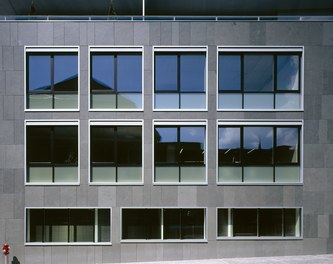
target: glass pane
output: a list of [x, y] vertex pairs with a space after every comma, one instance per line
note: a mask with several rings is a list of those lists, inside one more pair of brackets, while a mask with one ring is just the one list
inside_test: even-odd
[[181, 175], [180, 180], [181, 182], [198, 183], [204, 183], [206, 180], [206, 169], [205, 167], [193, 166], [187, 166], [185, 167], [181, 167]]
[[61, 182], [68, 183], [72, 182], [73, 183], [78, 182], [78, 167], [55, 167], [54, 170], [54, 182]]
[[221, 109], [241, 109], [243, 108], [242, 103], [242, 94], [238, 93], [237, 94], [227, 93], [219, 93], [218, 98], [218, 108]]
[[50, 163], [51, 161], [51, 128], [46, 126], [27, 126], [27, 145], [28, 163], [39, 162], [46, 162]]
[[218, 181], [222, 183], [226, 183], [231, 182], [229, 183], [236, 182], [242, 182], [242, 168], [240, 167], [228, 167], [220, 166], [219, 169]]
[[161, 239], [161, 209], [122, 209], [122, 239]]
[[49, 210], [45, 210], [45, 224], [44, 237], [45, 237], [44, 241], [47, 242], [69, 242], [68, 239], [68, 234], [69, 214], [69, 210], [67, 209], [47, 209]]
[[180, 55], [180, 91], [185, 92], [183, 91], [190, 92], [205, 92], [205, 55], [198, 54], [196, 55], [190, 54], [192, 55]]
[[236, 90], [240, 91], [241, 89], [241, 56], [239, 55], [219, 55], [218, 75], [218, 79], [219, 83], [218, 84], [219, 90]]
[[281, 236], [283, 235], [282, 224], [283, 226], [282, 215], [282, 209], [259, 209], [259, 236]]
[[177, 128], [175, 127], [155, 127], [155, 149], [154, 151], [155, 163], [159, 162], [168, 163], [176, 163], [178, 164], [179, 153], [178, 146], [178, 135]]
[[218, 158], [219, 164], [240, 164], [241, 162], [240, 150], [241, 148], [241, 129], [238, 127], [219, 127], [218, 132], [219, 133], [218, 144], [219, 147], [218, 152]]
[[244, 108], [247, 109], [273, 109], [274, 107], [274, 97], [273, 93], [263, 94], [265, 93], [259, 94], [261, 93], [255, 93], [249, 94], [251, 93], [245, 93], [244, 96]]
[[275, 108], [278, 109], [300, 109], [300, 104], [301, 106], [300, 99], [301, 98], [300, 94], [282, 94], [278, 93], [277, 95], [276, 93], [276, 100], [275, 104], [276, 104]]
[[294, 91], [299, 90], [299, 56], [297, 55], [281, 55], [277, 56], [277, 90], [292, 90]]
[[233, 235], [236, 236], [257, 236], [257, 209], [233, 209]]
[[142, 64], [141, 55], [117, 55], [117, 90], [120, 92], [142, 92]]
[[261, 183], [269, 182], [273, 182], [273, 167], [244, 167], [244, 182], [257, 182]]
[[91, 65], [92, 63], [90, 89], [93, 90], [114, 90], [115, 88], [114, 77], [114, 55], [99, 55], [93, 54], [92, 59]]
[[28, 79], [29, 91], [50, 91], [51, 87], [51, 56], [47, 55], [46, 56], [34, 55], [29, 55], [28, 60]]
[[181, 100], [180, 104], [180, 108], [183, 109], [205, 109], [206, 107], [206, 95], [201, 93], [181, 93], [180, 96], [180, 100]]
[[121, 126], [117, 128], [117, 158], [118, 164], [123, 165], [142, 165], [142, 128], [137, 126]]
[[204, 234], [205, 216], [204, 209], [181, 209], [181, 239], [204, 239]]
[[78, 108], [78, 95], [76, 94], [58, 94], [54, 95], [54, 108], [57, 109], [74, 109]]
[[299, 129], [295, 127], [281, 127], [276, 129], [276, 138], [275, 159], [275, 163], [285, 163], [289, 164], [294, 163], [298, 163], [299, 160], [298, 156], [299, 134]]
[[244, 55], [244, 91], [260, 92], [267, 91], [273, 91], [273, 87], [274, 63], [274, 59], [273, 55]]
[[284, 209], [284, 235], [287, 237], [299, 237], [300, 235], [300, 209]]
[[248, 164], [254, 165], [256, 164], [261, 165], [272, 164], [273, 152], [273, 127], [244, 127], [243, 158], [243, 163]]
[[227, 237], [228, 235], [228, 225], [229, 227], [228, 220], [228, 209], [218, 209], [218, 237]]
[[179, 149], [180, 161], [184, 164], [205, 164], [205, 127], [189, 127], [180, 127], [180, 151]]
[[132, 183], [138, 182], [136, 183], [142, 182], [142, 167], [118, 167], [118, 182], [123, 182], [123, 183], [127, 182]]
[[59, 165], [64, 164], [77, 165], [78, 159], [78, 128], [75, 126], [71, 127], [69, 126], [58, 126], [54, 128], [54, 162]]
[[165, 183], [174, 182], [178, 183], [179, 181], [179, 167], [161, 167], [155, 166], [155, 182], [160, 182]]
[[122, 94], [118, 94], [118, 108], [121, 109], [141, 109], [142, 107], [142, 94], [136, 93], [120, 93]]
[[110, 234], [110, 209], [97, 209], [98, 211], [98, 242], [109, 242], [111, 241]]
[[156, 55], [155, 58], [155, 91], [177, 91], [178, 89], [178, 75], [177, 70], [178, 68], [177, 55]]
[[78, 89], [78, 59], [76, 55], [55, 55], [54, 58], [54, 87], [55, 91], [77, 91]]
[[27, 242], [43, 242], [43, 238], [44, 218], [44, 210], [42, 209], [27, 209]]
[[93, 209], [71, 209], [70, 212], [69, 222], [70, 226], [70, 235], [69, 242], [94, 242], [95, 210]]
[[91, 181], [94, 182], [98, 182], [105, 183], [112, 182], [112, 183], [116, 182], [116, 167], [94, 167], [93, 166], [91, 174], [92, 172]]
[[285, 166], [281, 167], [275, 167], [275, 182], [291, 182], [296, 183], [300, 182], [300, 168], [295, 166]]
[[163, 223], [164, 239], [181, 239], [181, 209], [164, 209], [163, 212]]
[[116, 107], [116, 95], [114, 94], [92, 94], [91, 97], [91, 107], [95, 109], [115, 109]]
[[49, 182], [47, 183], [53, 182], [53, 176], [52, 167], [30, 167], [29, 169], [28, 182], [39, 182], [44, 183]]
[[92, 163], [97, 162], [95, 163], [102, 162], [115, 163], [115, 147], [114, 143], [115, 137], [115, 129], [114, 127], [102, 126], [91, 126], [90, 131], [91, 140], [90, 142], [91, 146], [90, 148], [91, 154], [90, 158]]
[[170, 94], [166, 93], [160, 94], [155, 93], [155, 103], [154, 101], [155, 106], [153, 106], [157, 109], [178, 109], [180, 108], [179, 95], [178, 93]]
[[52, 95], [48, 94], [31, 94], [29, 95], [28, 96], [28, 108], [31, 109], [52, 109], [52, 103], [53, 99]]

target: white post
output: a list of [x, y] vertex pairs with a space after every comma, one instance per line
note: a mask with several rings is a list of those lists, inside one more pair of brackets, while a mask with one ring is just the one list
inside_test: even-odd
[[8, 259], [8, 255], [5, 255], [5, 264], [9, 264]]
[[142, 15], [144, 18], [145, 14], [145, 0], [142, 0]]

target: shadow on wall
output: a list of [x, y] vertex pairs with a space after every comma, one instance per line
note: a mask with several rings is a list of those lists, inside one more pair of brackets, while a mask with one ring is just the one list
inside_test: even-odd
[[16, 258], [18, 257], [14, 256], [12, 261], [11, 264], [20, 264], [20, 261]]

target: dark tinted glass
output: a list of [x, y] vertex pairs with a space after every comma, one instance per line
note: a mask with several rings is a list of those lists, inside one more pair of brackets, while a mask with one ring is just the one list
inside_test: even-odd
[[181, 210], [179, 209], [164, 209], [163, 216], [163, 225], [164, 235], [164, 239], [181, 239]]
[[27, 220], [27, 228], [28, 226], [27, 233], [27, 242], [43, 242], [43, 237], [44, 217], [44, 210], [42, 209], [28, 209], [27, 212], [29, 218]]
[[218, 209], [218, 236], [228, 236], [228, 209]]
[[181, 127], [180, 130], [180, 147], [179, 151], [180, 157], [181, 162], [186, 163], [192, 164], [197, 163], [204, 163], [205, 141], [205, 128], [203, 127]]
[[295, 91], [299, 90], [299, 56], [297, 55], [281, 55], [277, 56], [277, 90], [284, 90], [282, 91], [291, 90]]
[[181, 209], [181, 238], [184, 239], [204, 239], [204, 217], [205, 219], [204, 213], [204, 209]]
[[178, 163], [179, 150], [178, 149], [178, 131], [176, 127], [156, 127], [155, 130], [155, 162], [174, 163]]
[[55, 55], [54, 58], [54, 87], [55, 91], [77, 91], [78, 89], [78, 60], [76, 55]]
[[298, 209], [285, 209], [284, 212], [284, 235], [287, 236], [296, 236], [296, 235], [299, 230], [296, 230], [297, 220], [297, 214], [296, 212], [300, 210]]
[[281, 236], [283, 235], [282, 226], [283, 222], [282, 218], [282, 214], [283, 210], [281, 209], [259, 209], [259, 236]]
[[205, 92], [205, 55], [180, 55], [180, 91], [185, 92]]
[[71, 209], [73, 210], [69, 210], [69, 222], [72, 233], [71, 231], [70, 235], [70, 241], [68, 242], [94, 242], [95, 210], [93, 209]]
[[178, 70], [177, 55], [156, 55], [155, 58], [155, 90], [158, 91], [177, 91], [178, 89], [178, 74], [177, 72]]
[[274, 59], [273, 55], [244, 55], [244, 90], [247, 91], [254, 92], [273, 91], [273, 86], [274, 64]]
[[114, 157], [115, 149], [115, 142], [114, 144], [115, 138], [115, 128], [113, 127], [101, 126], [92, 126], [91, 129], [91, 161], [96, 163], [101, 162], [105, 162], [114, 163], [115, 161], [115, 155]]
[[130, 127], [124, 126], [120, 126], [122, 127], [117, 127], [117, 157], [119, 165], [141, 165], [142, 157], [142, 131], [141, 127], [136, 127], [134, 126]]
[[55, 164], [64, 164], [73, 165], [77, 164], [78, 158], [78, 128], [69, 126], [59, 126], [54, 128], [54, 160]]
[[243, 160], [246, 164], [253, 165], [267, 165], [272, 164], [273, 150], [272, 152], [273, 144], [273, 127], [244, 127], [244, 139], [243, 156]]
[[219, 147], [219, 154], [218, 158], [220, 164], [235, 164], [240, 163], [240, 156], [241, 138], [240, 131], [242, 130], [238, 127], [219, 127], [219, 143], [218, 141]]
[[122, 209], [122, 239], [161, 239], [161, 209]]
[[41, 126], [28, 126], [27, 129], [27, 145], [28, 161], [29, 163], [38, 162], [46, 162], [50, 163], [52, 162], [51, 153], [51, 139], [52, 131], [51, 127]]
[[98, 209], [98, 242], [110, 242], [110, 210], [108, 209]]
[[67, 209], [51, 209], [49, 210], [45, 210], [45, 220], [44, 237], [45, 237], [44, 241], [47, 242], [68, 242], [68, 234], [69, 214], [69, 210]]
[[257, 209], [233, 209], [233, 235], [236, 236], [257, 236]]
[[141, 89], [142, 83], [142, 70], [141, 55], [117, 55], [117, 88], [119, 92], [141, 92], [142, 88]]
[[29, 55], [28, 58], [28, 78], [29, 90], [32, 91], [34, 90], [39, 91], [50, 90], [51, 88], [51, 56], [47, 55]]
[[91, 81], [90, 86], [91, 84], [91, 90], [109, 90], [109, 89], [113, 90], [115, 89], [114, 74], [114, 55], [92, 55], [92, 74]]
[[240, 91], [241, 89], [241, 56], [239, 55], [220, 55], [219, 58], [219, 68], [218, 72], [219, 76], [218, 75], [219, 85], [219, 90], [225, 90]]
[[276, 141], [275, 158], [275, 162], [278, 163], [297, 163], [299, 159], [298, 156], [299, 134], [299, 129], [295, 127], [296, 128], [290, 128], [284, 127], [286, 128], [277, 128], [276, 131]]

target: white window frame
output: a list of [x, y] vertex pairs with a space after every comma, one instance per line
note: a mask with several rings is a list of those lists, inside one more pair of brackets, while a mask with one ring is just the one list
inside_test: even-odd
[[[153, 46], [152, 51], [152, 111], [155, 112], [159, 112], [163, 111], [170, 112], [193, 112], [191, 111], [203, 112], [208, 111], [208, 46]], [[183, 108], [165, 109], [159, 108], [155, 108], [155, 84], [154, 86], [155, 80], [155, 53], [157, 52], [163, 52], [167, 53], [169, 52], [182, 53], [182, 51], [185, 55], [186, 53], [191, 52], [205, 53], [206, 58], [205, 61], [205, 101], [206, 107], [202, 109], [189, 108], [181, 109]]]
[[[80, 75], [80, 47], [78, 46], [25, 46], [24, 49], [24, 106], [25, 112], [65, 112], [63, 111], [70, 112], [76, 112], [80, 111]], [[78, 65], [78, 85], [77, 104], [78, 108], [68, 108], [70, 109], [63, 108], [53, 109], [55, 108], [49, 109], [33, 109], [27, 108], [27, 98], [28, 94], [27, 87], [27, 54], [29, 53], [31, 54], [35, 52], [38, 53], [43, 53], [47, 54], [52, 53], [73, 53], [73, 52], [77, 53]]]
[[[303, 161], [304, 153], [303, 155], [304, 149], [304, 124], [303, 120], [296, 119], [294, 120], [264, 120], [266, 119], [260, 120], [244, 119], [240, 120], [230, 119], [231, 120], [226, 119], [220, 120], [222, 119], [217, 119], [216, 130], [216, 181], [217, 185], [257, 185], [270, 186], [268, 185], [277, 186], [286, 186], [286, 185], [290, 186], [294, 185], [295, 186], [303, 186], [303, 169], [304, 165]], [[299, 138], [300, 144], [300, 155], [299, 160], [300, 168], [299, 166], [300, 173], [299, 177], [300, 181], [298, 182], [261, 182], [263, 183], [257, 182], [253, 183], [249, 182], [219, 182], [218, 178], [219, 176], [219, 162], [218, 158], [219, 140], [219, 135], [218, 131], [220, 125], [231, 126], [280, 126], [278, 125], [285, 126], [300, 126], [300, 140]]]
[[[205, 207], [204, 207], [182, 206], [184, 207], [120, 207], [120, 243], [124, 243], [122, 244], [129, 243], [141, 243], [145, 244], [150, 243], [202, 243], [207, 243], [208, 241], [207, 236], [208, 232], [208, 209], [209, 208]], [[163, 237], [164, 226], [163, 223], [163, 209], [202, 209], [204, 210], [204, 238], [202, 239], [169, 239], [165, 240]], [[122, 237], [123, 225], [122, 227], [123, 219], [123, 209], [157, 209], [161, 210], [161, 239], [123, 239]]]
[[[180, 120], [182, 119], [174, 120], [173, 119], [167, 120], [163, 120], [157, 119], [152, 121], [152, 181], [153, 185], [179, 186], [181, 185], [186, 186], [193, 186], [208, 185], [208, 129], [208, 120], [192, 120], [186, 119]], [[155, 134], [154, 132], [155, 126], [204, 126], [205, 128], [205, 153], [204, 157], [205, 165], [205, 181], [203, 182], [156, 182], [155, 179]]]
[[[24, 158], [25, 166], [24, 166], [25, 184], [27, 186], [67, 186], [80, 185], [80, 144], [80, 121], [78, 120], [58, 120], [55, 119], [51, 120], [25, 120], [24, 133]], [[77, 182], [63, 182], [65, 183], [59, 182], [28, 182], [27, 179], [28, 172], [27, 155], [27, 127], [29, 126], [76, 126], [78, 130], [78, 164], [77, 168], [78, 172], [78, 177]]]
[[[88, 49], [88, 101], [88, 105], [89, 111], [94, 112], [139, 112], [144, 110], [144, 92], [145, 88], [144, 83], [144, 71], [145, 73], [144, 66], [144, 47], [142, 46], [89, 46]], [[90, 82], [91, 78], [91, 53], [94, 52], [101, 52], [120, 53], [118, 54], [125, 53], [141, 53], [142, 59], [142, 79], [141, 104], [141, 108], [107, 108], [103, 109], [99, 108], [92, 108], [91, 105], [91, 86]]]
[[[104, 186], [111, 185], [133, 186], [138, 186], [144, 184], [144, 145], [145, 147], [144, 140], [144, 124], [143, 120], [136, 120], [130, 119], [113, 121], [104, 119], [91, 119], [90, 121], [89, 119], [88, 141], [88, 181], [89, 185], [106, 185]], [[141, 182], [95, 182], [91, 181], [91, 159], [90, 155], [91, 151], [91, 135], [90, 130], [91, 126], [134, 126], [141, 127], [142, 135], [142, 174]]]
[[[252, 206], [250, 207], [216, 207], [216, 227], [215, 225], [216, 239], [217, 241], [232, 240], [242, 240], [240, 241], [249, 240], [275, 240], [273, 241], [282, 240], [303, 240], [303, 229], [304, 223], [303, 225], [304, 218], [303, 207], [299, 206], [300, 207], [294, 206], [285, 206], [287, 207], [281, 206], [267, 206], [259, 207]], [[255, 236], [243, 236], [245, 237], [239, 236], [232, 236], [228, 237], [218, 236], [218, 224], [219, 226], [218, 218], [218, 210], [221, 209], [299, 209], [300, 211], [300, 219], [299, 223], [300, 227], [299, 228], [300, 236], [291, 237], [277, 236], [261, 236], [263, 237]], [[228, 228], [228, 229], [232, 228], [231, 224]]]
[[[112, 245], [112, 222], [113, 224], [112, 217], [112, 207], [25, 207], [24, 210], [24, 245], [29, 246], [61, 246], [78, 246], [97, 245]], [[94, 209], [95, 211], [95, 218], [96, 216], [96, 210], [99, 209], [109, 209], [110, 211], [110, 242], [31, 242], [27, 242], [27, 237], [28, 225], [27, 223], [28, 219], [27, 210], [29, 209], [82, 209]], [[97, 235], [96, 230], [98, 227], [98, 223], [96, 223], [96, 217], [95, 220], [95, 241], [97, 240]]]
[[[232, 112], [262, 112], [260, 111], [269, 112], [303, 112], [304, 110], [304, 52], [304, 46], [269, 46], [271, 47], [263, 46], [217, 46], [217, 52], [216, 59], [217, 57], [216, 66], [216, 103], [217, 111]], [[249, 109], [243, 108], [237, 109], [219, 108], [219, 75], [218, 77], [219, 69], [219, 60], [218, 60], [220, 52], [237, 52], [241, 53], [244, 52], [248, 53], [275, 52], [275, 53], [296, 52], [301, 53], [300, 73], [300, 85], [299, 89], [300, 91], [300, 108], [298, 109]]]

